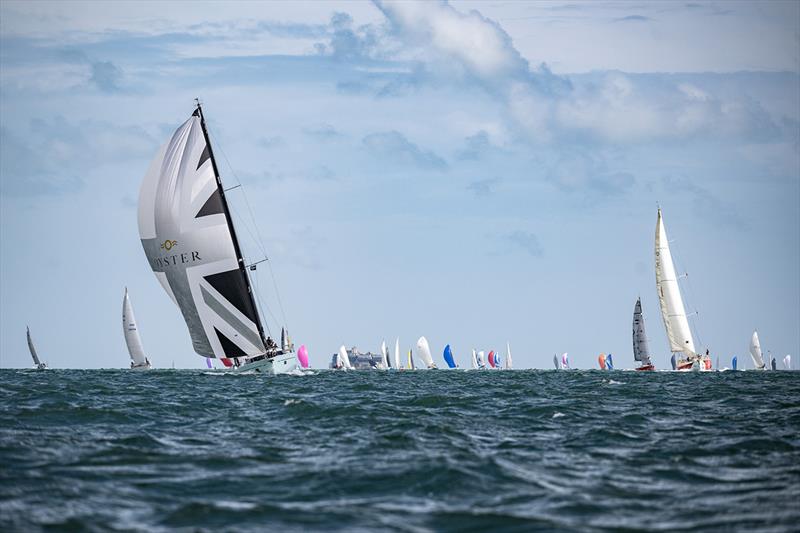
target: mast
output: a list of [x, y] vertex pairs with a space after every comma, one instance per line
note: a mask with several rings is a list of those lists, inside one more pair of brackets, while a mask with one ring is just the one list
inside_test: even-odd
[[224, 214], [230, 231], [237, 260], [239, 269], [242, 274], [246, 284], [249, 298], [255, 312], [255, 321], [261, 340], [267, 350], [267, 343], [265, 334], [258, 307], [255, 301], [251, 284], [244, 261], [226, 197], [224, 186], [223, 186], [206, 125], [201, 105], [197, 100], [197, 109], [193, 114], [200, 118], [201, 127], [208, 150], [219, 192]]

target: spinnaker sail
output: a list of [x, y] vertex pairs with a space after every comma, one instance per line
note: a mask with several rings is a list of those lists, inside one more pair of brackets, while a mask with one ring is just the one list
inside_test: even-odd
[[598, 363], [601, 370], [605, 370], [606, 368], [606, 358], [605, 354], [601, 353], [598, 357]]
[[240, 247], [210, 141], [202, 110], [199, 104], [191, 117], [178, 128], [167, 143], [162, 146], [149, 168], [141, 185], [138, 208], [138, 223], [141, 242], [150, 265], [165, 291], [181, 311], [189, 332], [195, 352], [204, 357], [225, 359], [238, 369], [242, 363], [280, 359], [282, 372], [295, 367], [291, 344], [286, 335], [279, 346], [266, 337], [263, 323], [256, 304], [247, 269]]
[[131, 360], [131, 369], [143, 369], [150, 368], [150, 363], [144, 352], [143, 347], [136, 323], [127, 288], [125, 288], [122, 313], [124, 335], [127, 347]]
[[487, 360], [491, 368], [495, 368], [496, 366], [494, 355], [494, 350], [490, 351], [487, 357]]
[[309, 367], [309, 361], [307, 349], [305, 345], [301, 345], [298, 350], [297, 357], [301, 367], [305, 369]]
[[731, 364], [731, 367], [733, 370], [737, 370], [737, 366], [738, 360], [737, 356], [733, 356]]
[[561, 362], [563, 370], [564, 369], [568, 369], [570, 368], [569, 364], [568, 355], [567, 351], [562, 354]]
[[485, 352], [482, 350], [478, 352], [477, 357], [478, 368], [485, 368]]
[[791, 355], [787, 354], [783, 359], [783, 362], [784, 370], [791, 370]]
[[449, 368], [456, 368], [456, 364], [454, 360], [451, 348], [449, 344], [444, 348], [443, 357]]
[[763, 359], [762, 352], [758, 335], [757, 330], [752, 333], [749, 349], [754, 365], [755, 369], [759, 370], [763, 370], [767, 367]]
[[606, 364], [607, 370], [614, 370], [613, 357], [613, 356], [610, 352], [606, 357]]

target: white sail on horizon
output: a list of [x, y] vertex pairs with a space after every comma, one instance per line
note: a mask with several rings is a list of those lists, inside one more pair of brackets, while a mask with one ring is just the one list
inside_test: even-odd
[[385, 340], [383, 340], [380, 348], [382, 360], [382, 364], [384, 369], [388, 369], [390, 367], [389, 356]]
[[125, 288], [122, 313], [123, 325], [123, 330], [127, 348], [134, 367], [141, 367], [149, 365], [149, 361], [146, 358], [134, 315], [127, 288]]
[[427, 368], [431, 369], [436, 367], [432, 357], [427, 339], [423, 336], [418, 339], [417, 344], [417, 349], [423, 361]]
[[30, 353], [32, 357], [33, 361], [35, 365], [38, 369], [42, 369], [46, 368], [46, 364], [42, 362], [39, 358], [34, 345], [32, 339], [29, 327], [26, 326], [27, 341]]
[[394, 355], [395, 363], [395, 368], [397, 369], [401, 369], [402, 367], [400, 357], [399, 336], [396, 339]]
[[339, 357], [343, 365], [343, 368], [347, 369], [351, 369], [353, 368], [349, 359], [349, 355], [348, 354], [345, 346], [341, 345], [339, 349]]
[[662, 317], [672, 352], [682, 352], [687, 356], [695, 356], [696, 352], [682, 298], [660, 207], [658, 212], [655, 242], [656, 284]]
[[512, 357], [510, 348], [510, 344], [507, 340], [507, 353], [505, 363], [505, 369], [512, 369], [513, 367]]
[[788, 354], [783, 358], [783, 365], [785, 370], [791, 370], [791, 356], [792, 355]]
[[473, 347], [471, 355], [471, 366], [474, 370], [478, 368], [477, 355], [476, 351]]
[[762, 352], [758, 335], [757, 330], [754, 330], [753, 335], [752, 333], [749, 349], [750, 354], [754, 364], [755, 369], [762, 370], [766, 369], [766, 363], [764, 362]]

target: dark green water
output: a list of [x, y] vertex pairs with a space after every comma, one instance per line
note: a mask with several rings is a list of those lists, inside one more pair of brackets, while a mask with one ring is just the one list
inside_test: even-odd
[[729, 530], [796, 531], [800, 522], [800, 372], [651, 373], [582, 371], [424, 372], [352, 372], [280, 377], [212, 375], [196, 371], [1, 371], [0, 376], [0, 531], [71, 530], [272, 530], [519, 531], [542, 530]]

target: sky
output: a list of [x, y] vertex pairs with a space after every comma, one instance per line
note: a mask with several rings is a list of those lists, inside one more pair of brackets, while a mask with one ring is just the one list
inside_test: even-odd
[[30, 367], [24, 328], [29, 324], [40, 356], [55, 368], [121, 368], [129, 365], [121, 324], [122, 293], [128, 287], [146, 352], [156, 367], [201, 368], [180, 313], [153, 276], [139, 241], [136, 212], [139, 185], [158, 148], [192, 112], [195, 98], [201, 98], [225, 186], [243, 185], [229, 194], [247, 260], [260, 260], [259, 234], [272, 269], [261, 267], [254, 278], [273, 334], [285, 323], [297, 345], [306, 344], [313, 367], [325, 367], [340, 344], [377, 351], [383, 339], [407, 349], [425, 334], [438, 361], [447, 342], [463, 367], [471, 348], [504, 351], [508, 341], [518, 368], [551, 368], [553, 353], [569, 352], [574, 367], [593, 368], [599, 353], [614, 353], [616, 367], [633, 367], [631, 333], [633, 305], [641, 297], [655, 366], [667, 368], [670, 354], [656, 296], [653, 251], [657, 206], [661, 206], [697, 343], [728, 365], [733, 354], [745, 361], [751, 332], [757, 327], [765, 353], [800, 355], [800, 3], [790, 2], [232, 2], [90, 2], [4, 2], [0, 3], [0, 367]]

